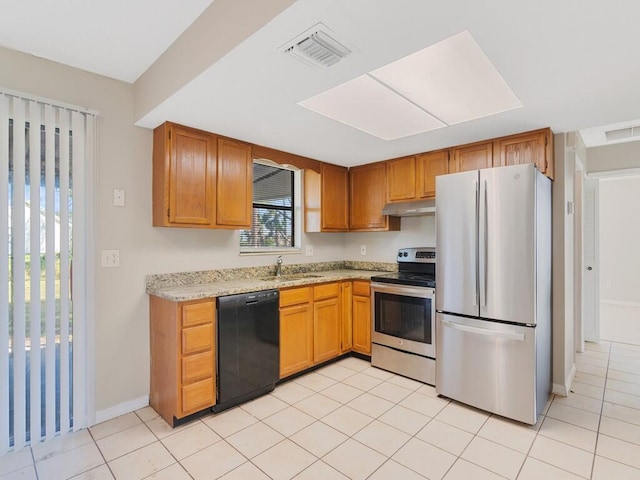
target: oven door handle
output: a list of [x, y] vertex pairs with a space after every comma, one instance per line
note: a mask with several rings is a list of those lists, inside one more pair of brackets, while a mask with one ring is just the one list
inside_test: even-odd
[[435, 294], [435, 290], [428, 287], [420, 287], [405, 285], [388, 284], [372, 282], [371, 285], [371, 291], [372, 295], [377, 292], [408, 296], [423, 298], [433, 298]]

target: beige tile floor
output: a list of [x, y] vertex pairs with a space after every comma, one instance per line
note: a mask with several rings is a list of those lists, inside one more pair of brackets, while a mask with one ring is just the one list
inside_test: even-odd
[[195, 479], [293, 479], [300, 480], [321, 479], [449, 479], [640, 479], [640, 346], [604, 343], [588, 344], [585, 352], [577, 355], [577, 374], [569, 397], [555, 396], [535, 426], [526, 426], [438, 397], [432, 387], [370, 367], [368, 363], [351, 357], [277, 387], [273, 393], [218, 415], [209, 415], [173, 430], [149, 407], [72, 434], [0, 457], [0, 479]]

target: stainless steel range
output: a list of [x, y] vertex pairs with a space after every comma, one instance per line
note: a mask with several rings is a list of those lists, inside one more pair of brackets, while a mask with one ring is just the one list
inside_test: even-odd
[[371, 289], [372, 297], [372, 365], [387, 370], [433, 385], [435, 384], [435, 291], [436, 253], [433, 247], [403, 248], [398, 251], [398, 273], [372, 277]]

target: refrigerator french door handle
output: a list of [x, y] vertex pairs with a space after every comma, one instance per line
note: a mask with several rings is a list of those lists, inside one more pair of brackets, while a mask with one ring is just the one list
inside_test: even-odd
[[479, 183], [477, 179], [475, 182], [475, 236], [474, 234], [475, 241], [474, 252], [475, 274], [475, 287], [473, 300], [472, 305], [477, 307], [479, 304], [479, 240], [478, 236], [479, 228]]
[[488, 232], [489, 228], [488, 211], [489, 213], [488, 204], [488, 185], [486, 179], [484, 182], [484, 210], [485, 214], [484, 216], [485, 220], [484, 231], [484, 267], [483, 271], [484, 277], [484, 293], [483, 306], [487, 306], [488, 288], [488, 264], [489, 266], [488, 257]]
[[520, 333], [502, 332], [491, 330], [455, 323], [445, 319], [443, 319], [442, 322], [443, 326], [449, 327], [458, 330], [470, 333], [493, 337], [498, 338], [502, 338], [510, 340], [521, 341], [525, 341], [525, 335]]

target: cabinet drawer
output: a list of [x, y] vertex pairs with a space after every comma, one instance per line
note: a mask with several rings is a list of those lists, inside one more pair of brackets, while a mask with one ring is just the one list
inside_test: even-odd
[[330, 283], [328, 284], [320, 285], [314, 287], [314, 301], [326, 298], [335, 297], [339, 295], [340, 287], [340, 283]]
[[188, 304], [182, 306], [182, 326], [186, 327], [212, 322], [214, 317], [214, 310], [213, 301], [206, 301], [203, 302]]
[[191, 413], [215, 405], [214, 380], [212, 377], [182, 387], [181, 391], [182, 409], [182, 413]]
[[370, 282], [366, 281], [353, 281], [353, 295], [366, 296], [370, 296]]
[[214, 376], [214, 354], [212, 350], [183, 357], [182, 362], [182, 382], [186, 384], [201, 379]]
[[213, 346], [213, 324], [211, 323], [183, 329], [182, 334], [182, 355], [187, 355], [207, 350], [212, 350]]
[[280, 307], [294, 305], [304, 303], [308, 303], [312, 298], [311, 293], [312, 287], [303, 287], [301, 288], [296, 288], [284, 290], [280, 290], [279, 303]]

